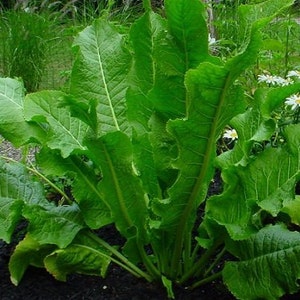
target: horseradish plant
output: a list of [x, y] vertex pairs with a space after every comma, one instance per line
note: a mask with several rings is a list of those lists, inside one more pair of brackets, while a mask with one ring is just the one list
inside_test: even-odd
[[[284, 141], [275, 147], [267, 146], [259, 152], [253, 151], [255, 144], [270, 141], [278, 129], [273, 114], [284, 102], [286, 98], [300, 90], [300, 83], [276, 88], [258, 88], [251, 103], [246, 103], [243, 91], [237, 80], [244, 70], [254, 63], [261, 44], [261, 28], [293, 1], [271, 0], [251, 6], [240, 6], [240, 24], [244, 30], [245, 42], [240, 53], [225, 62], [209, 54], [207, 25], [205, 19], [205, 6], [198, 0], [165, 0], [165, 18], [153, 12], [148, 1], [144, 1], [145, 13], [132, 26], [128, 34], [120, 34], [117, 28], [103, 18], [95, 21], [78, 35], [74, 43], [76, 58], [70, 78], [69, 92], [47, 90], [25, 95], [22, 84], [16, 80], [5, 78], [0, 80], [0, 133], [16, 146], [34, 143], [39, 145], [35, 167], [2, 159], [0, 177], [0, 238], [10, 243], [15, 226], [24, 218], [28, 221], [27, 234], [19, 243], [11, 257], [9, 265], [12, 282], [18, 285], [28, 265], [44, 267], [59, 280], [66, 280], [67, 275], [74, 272], [104, 276], [110, 264], [115, 263], [137, 276], [150, 281], [160, 281], [166, 288], [169, 297], [173, 298], [172, 284], [193, 288], [222, 276], [230, 291], [239, 299], [275, 299], [286, 293], [297, 292], [300, 273], [300, 232], [290, 230], [300, 223], [300, 198], [294, 192], [299, 176], [300, 154], [300, 124], [290, 124], [281, 128]], [[47, 200], [43, 188], [43, 181], [52, 176], [67, 176], [72, 182], [72, 198], [64, 194], [58, 203]], [[217, 157], [216, 142], [228, 124], [237, 131], [238, 139], [233, 149]], [[102, 238], [100, 229], [112, 223], [126, 241], [118, 245], [112, 244]], [[208, 189], [216, 168], [221, 170], [224, 188], [220, 194], [207, 197]], [[217, 268], [227, 250], [238, 259], [227, 261], [222, 271]]]

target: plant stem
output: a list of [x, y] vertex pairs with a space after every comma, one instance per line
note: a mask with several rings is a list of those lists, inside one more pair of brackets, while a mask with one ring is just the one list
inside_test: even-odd
[[65, 192], [58, 187], [46, 177], [42, 174], [35, 168], [31, 162], [30, 163], [31, 167], [26, 166], [27, 169], [39, 177], [46, 182], [55, 190], [61, 195], [62, 195], [68, 204], [71, 205], [73, 202], [68, 196]]
[[144, 265], [150, 274], [152, 274], [154, 278], [158, 278], [157, 279], [161, 277], [161, 275], [157, 268], [154, 265], [147, 254], [146, 254], [145, 250], [143, 246], [137, 243], [138, 244], [137, 246], [139, 250], [139, 252], [143, 261]]
[[222, 272], [218, 272], [213, 274], [212, 275], [205, 278], [201, 280], [194, 283], [189, 289], [193, 289], [200, 286], [210, 282], [221, 277], [222, 276]]
[[138, 277], [142, 277], [146, 279], [149, 282], [153, 281], [153, 278], [148, 274], [143, 271], [131, 262], [123, 255], [119, 252], [113, 247], [97, 236], [91, 232], [87, 232], [87, 236], [108, 250], [116, 257], [121, 261], [115, 260], [113, 261], [118, 264], [124, 268], [124, 263], [125, 265], [127, 270], [134, 275]]
[[[214, 245], [210, 248], [206, 250], [206, 251], [201, 257], [189, 270], [189, 271], [184, 274], [183, 275], [180, 280], [179, 282], [182, 283], [186, 282], [188, 279], [196, 274], [200, 274], [209, 261], [210, 257], [214, 254], [216, 250], [220, 245], [223, 241], [223, 240], [221, 237], [220, 239], [216, 241]], [[206, 274], [207, 274], [207, 272], [203, 273]]]
[[217, 256], [215, 260], [205, 272], [203, 277], [206, 277], [210, 272], [211, 274], [211, 272], [220, 261], [224, 254], [225, 254], [226, 250], [226, 248], [224, 247]]

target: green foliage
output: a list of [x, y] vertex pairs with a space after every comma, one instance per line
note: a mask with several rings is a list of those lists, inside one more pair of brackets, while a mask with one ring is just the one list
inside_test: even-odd
[[[265, 227], [245, 241], [235, 242], [229, 241], [227, 248], [230, 251], [242, 261], [236, 262], [231, 262], [227, 263], [224, 269], [224, 280], [231, 290], [235, 290], [234, 295], [239, 299], [260, 299], [264, 298], [268, 295], [267, 299], [279, 299], [285, 292], [293, 293], [298, 290], [298, 285], [295, 279], [299, 278], [300, 272], [299, 266], [297, 262], [299, 257], [300, 245], [299, 247], [300, 236], [299, 232], [292, 232], [288, 230], [282, 225], [274, 225]], [[273, 273], [279, 274], [274, 278]]]
[[[294, 266], [299, 257], [296, 240], [299, 236], [280, 225], [267, 226], [269, 218], [274, 222], [284, 213], [288, 222], [298, 224], [300, 216], [292, 209], [300, 204], [294, 190], [300, 175], [300, 156], [299, 123], [283, 126], [284, 143], [255, 152], [255, 145], [270, 139], [276, 132], [274, 113], [284, 102], [288, 96], [300, 90], [300, 83], [283, 87], [257, 90], [253, 102], [247, 104], [243, 91], [238, 82], [239, 76], [256, 62], [258, 52], [262, 46], [261, 29], [280, 11], [294, 1], [269, 0], [254, 6], [244, 6], [241, 11], [244, 22], [245, 43], [242, 51], [225, 62], [209, 53], [204, 3], [194, 0], [165, 0], [166, 19], [149, 9], [149, 1], [145, 1], [146, 12], [133, 24], [126, 36], [104, 18], [96, 20], [76, 37], [74, 44], [76, 56], [70, 79], [69, 91], [42, 91], [24, 96], [22, 84], [18, 81], [6, 78], [0, 80], [0, 133], [17, 146], [33, 142], [39, 144], [40, 150], [36, 157], [39, 170], [30, 169], [34, 177], [20, 164], [1, 160], [0, 179], [0, 237], [9, 243], [16, 225], [23, 216], [29, 223], [27, 235], [18, 245], [9, 263], [13, 282], [17, 285], [28, 265], [43, 266], [57, 279], [66, 280], [67, 274], [74, 272], [104, 276], [110, 261], [115, 262], [133, 274], [149, 281], [160, 281], [166, 288], [169, 297], [174, 297], [172, 286], [178, 284], [193, 288], [222, 276], [234, 295], [241, 299], [272, 298], [296, 291], [299, 272]], [[62, 204], [47, 201], [38, 178], [68, 176], [72, 185], [72, 198]], [[239, 138], [233, 149], [217, 156], [216, 144], [227, 124], [235, 127]], [[93, 231], [113, 223], [125, 240], [124, 244], [110, 245]], [[207, 198], [207, 193], [217, 165], [224, 181], [222, 193]], [[223, 273], [214, 269], [227, 250], [241, 261], [226, 262]], [[286, 268], [292, 269], [285, 278], [282, 272], [276, 272], [284, 260]], [[273, 291], [265, 287], [267, 280], [277, 282]], [[254, 270], [265, 269], [257, 283]], [[252, 283], [247, 281], [249, 274], [254, 278]]]

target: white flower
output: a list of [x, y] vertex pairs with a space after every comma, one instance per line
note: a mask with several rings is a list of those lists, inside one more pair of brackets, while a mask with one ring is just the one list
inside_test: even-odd
[[229, 129], [225, 130], [225, 131], [223, 135], [224, 138], [227, 138], [233, 141], [237, 139], [238, 139], [238, 135], [235, 129]]
[[293, 83], [295, 82], [289, 77], [285, 79], [281, 77], [277, 77], [276, 80], [277, 80], [277, 84], [281, 86], [286, 86]]
[[258, 75], [258, 82], [260, 83], [265, 82], [265, 83], [274, 85], [278, 83], [278, 76], [276, 76], [265, 74], [260, 74], [262, 75]]
[[294, 70], [290, 71], [289, 71], [287, 75], [288, 79], [290, 77], [296, 77], [300, 79], [300, 71]]
[[294, 110], [299, 107], [300, 107], [300, 94], [298, 93], [299, 94], [294, 94], [287, 98], [286, 99], [285, 104], [289, 106], [291, 106], [292, 110]]
[[266, 83], [270, 85], [274, 85], [285, 86], [293, 83], [294, 82], [290, 77], [286, 78], [286, 79], [279, 76], [272, 75], [266, 74], [261, 74], [263, 75], [258, 75], [258, 82], [261, 83]]

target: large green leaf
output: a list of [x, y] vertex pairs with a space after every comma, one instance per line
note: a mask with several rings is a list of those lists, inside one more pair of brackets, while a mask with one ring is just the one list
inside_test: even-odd
[[19, 81], [13, 79], [7, 78], [0, 78], [0, 131], [1, 135], [18, 147], [32, 140], [39, 139], [37, 140], [43, 139], [45, 135], [45, 131], [40, 127], [34, 124], [30, 124], [25, 121], [24, 116], [24, 88], [23, 84]]
[[110, 209], [113, 220], [118, 230], [127, 240], [124, 250], [126, 255], [130, 257], [132, 261], [137, 262], [141, 261], [141, 256], [145, 254], [143, 246], [148, 242], [147, 224], [148, 210], [147, 212], [148, 198], [145, 191], [138, 173], [134, 166], [132, 147], [130, 140], [123, 132], [115, 132], [109, 133], [102, 137], [96, 140], [88, 140], [86, 144], [89, 150], [89, 156], [94, 163], [101, 169], [103, 177], [97, 187], [103, 200]]
[[65, 93], [58, 91], [42, 91], [40, 92], [31, 94], [26, 96], [25, 111], [25, 116], [28, 121], [34, 121], [43, 124], [47, 123], [44, 127], [50, 126], [47, 138], [47, 146], [53, 149], [59, 149], [61, 152], [63, 157], [67, 157], [73, 152], [84, 151], [85, 149], [82, 142], [88, 130], [88, 126], [77, 118], [73, 118], [69, 110], [61, 105], [64, 101]]
[[[193, 225], [197, 206], [204, 200], [207, 191], [208, 185], [213, 175], [213, 160], [215, 156], [215, 149], [216, 141], [222, 130], [232, 117], [244, 110], [243, 94], [238, 86], [233, 85], [234, 81], [238, 75], [237, 70], [231, 68], [234, 60], [240, 72], [250, 64], [259, 46], [259, 39], [253, 39], [246, 51], [223, 66], [215, 65], [211, 63], [201, 63], [197, 69], [188, 71], [186, 76], [187, 98], [188, 109], [186, 118], [168, 122], [168, 129], [176, 139], [179, 149], [179, 156], [173, 165], [180, 170], [178, 178], [174, 185], [169, 190], [170, 199], [160, 204], [159, 213], [162, 218], [161, 228], [169, 232], [173, 232], [176, 237], [175, 242], [178, 248], [180, 243], [179, 240], [183, 238], [184, 229], [189, 230]], [[179, 263], [174, 260], [174, 265]]]
[[29, 226], [28, 230], [33, 238], [41, 244], [55, 244], [62, 248], [68, 246], [72, 241], [78, 232], [85, 227], [80, 211], [75, 203], [69, 206], [61, 206], [55, 207], [47, 210], [39, 206], [26, 206], [23, 211], [23, 214], [26, 219], [29, 220]]
[[113, 26], [103, 19], [99, 19], [94, 21], [92, 25], [83, 30], [77, 37], [74, 42], [74, 46], [78, 49], [77, 56], [71, 75], [70, 91], [71, 95], [79, 104], [82, 102], [88, 105], [92, 105], [92, 102], [96, 101], [96, 108], [98, 120], [98, 134], [102, 135], [109, 131], [121, 130], [125, 132], [129, 132], [129, 126], [126, 117], [126, 109], [125, 96], [128, 85], [126, 77], [131, 63], [131, 59], [128, 52], [124, 46], [123, 38]]
[[223, 272], [223, 278], [232, 293], [239, 299], [251, 300], [260, 299], [278, 299], [286, 293], [295, 293], [299, 288], [297, 281], [300, 277], [300, 268], [299, 264], [300, 254], [300, 236], [299, 232], [292, 232], [288, 230], [282, 225], [275, 225], [264, 228], [246, 240], [237, 242], [229, 241], [226, 248], [233, 254], [238, 257], [241, 261], [233, 262], [226, 262]]

